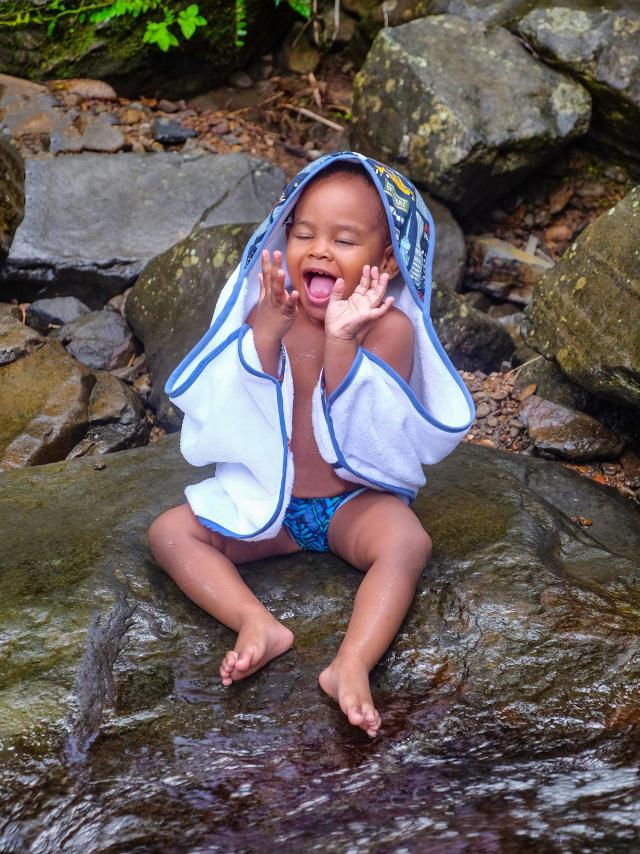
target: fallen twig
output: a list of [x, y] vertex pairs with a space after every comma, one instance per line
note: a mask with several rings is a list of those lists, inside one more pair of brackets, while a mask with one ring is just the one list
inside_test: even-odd
[[309, 110], [303, 107], [296, 106], [288, 103], [283, 103], [282, 106], [287, 109], [295, 111], [301, 114], [334, 130], [343, 131], [344, 127]]

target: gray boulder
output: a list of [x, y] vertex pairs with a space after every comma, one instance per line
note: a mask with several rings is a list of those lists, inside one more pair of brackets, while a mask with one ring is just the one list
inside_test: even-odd
[[407, 170], [410, 177], [463, 214], [480, 205], [487, 205], [504, 193], [571, 139], [587, 132], [591, 113], [590, 98], [586, 90], [576, 82], [536, 61], [517, 39], [504, 29], [450, 15], [435, 15], [380, 32], [355, 82], [351, 146]]
[[534, 48], [543, 60], [577, 78], [591, 92], [594, 109], [594, 120], [591, 132], [599, 142], [621, 153], [640, 175], [640, 10], [635, 2], [621, 2], [613, 6], [604, 4], [583, 4], [581, 9], [570, 3], [545, 3], [542, 8], [533, 10], [518, 23], [517, 30]]
[[285, 181], [280, 169], [243, 154], [226, 155], [159, 153], [150, 155], [121, 154], [116, 157], [97, 154], [30, 160], [27, 164], [25, 217], [18, 229], [0, 279], [11, 283], [12, 289], [24, 299], [40, 296], [74, 295], [94, 309], [133, 283], [148, 261], [188, 235], [195, 224], [243, 223], [259, 221], [267, 214]]
[[436, 242], [433, 260], [432, 280], [435, 285], [453, 290], [458, 290], [462, 283], [464, 277], [466, 260], [466, 245], [463, 231], [445, 205], [424, 192], [422, 195], [433, 216], [436, 236]]
[[528, 343], [547, 358], [555, 360], [569, 379], [594, 394], [634, 408], [640, 408], [640, 290], [638, 286], [638, 269], [640, 250], [640, 187], [635, 187], [621, 202], [586, 228], [556, 266], [537, 284], [531, 303], [525, 311]]
[[84, 314], [51, 333], [50, 337], [63, 343], [67, 351], [76, 359], [91, 368], [98, 370], [110, 370], [125, 366], [135, 352], [132, 332], [121, 314], [112, 310], [106, 310]]
[[[295, 648], [246, 681], [224, 689], [215, 672], [234, 636], [187, 600], [149, 558], [144, 532], [157, 514], [182, 500], [183, 485], [210, 473], [185, 466], [173, 439], [106, 458], [102, 471], [90, 459], [59, 463], [37, 471], [6, 473], [0, 480], [0, 517], [11, 535], [0, 538], [3, 581], [2, 636], [6, 639], [0, 713], [4, 757], [0, 772], [0, 849], [46, 851], [61, 846], [96, 851], [157, 850], [160, 827], [162, 850], [208, 850], [250, 851], [273, 844], [274, 832], [293, 849], [401, 849], [432, 851], [454, 850], [587, 850], [598, 839], [623, 850], [634, 848], [640, 818], [636, 731], [640, 677], [640, 623], [633, 604], [638, 599], [640, 538], [637, 513], [618, 496], [550, 463], [465, 446], [430, 472], [430, 485], [414, 505], [433, 537], [436, 549], [403, 627], [373, 677], [373, 691], [384, 721], [379, 737], [371, 744], [318, 689], [315, 678], [337, 649], [361, 575], [330, 555], [308, 553], [242, 568], [243, 575], [271, 610], [295, 631]], [[585, 529], [571, 519], [577, 514], [593, 524]]]

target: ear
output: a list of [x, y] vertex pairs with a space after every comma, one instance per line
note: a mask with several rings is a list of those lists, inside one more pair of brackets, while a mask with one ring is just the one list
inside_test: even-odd
[[378, 266], [381, 273], [386, 272], [389, 276], [390, 281], [398, 274], [399, 270], [391, 244], [388, 244], [384, 250], [382, 263]]

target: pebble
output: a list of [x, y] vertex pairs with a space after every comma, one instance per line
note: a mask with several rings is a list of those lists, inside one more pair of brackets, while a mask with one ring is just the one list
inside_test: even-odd
[[152, 125], [152, 131], [155, 141], [165, 146], [170, 145], [178, 145], [184, 143], [187, 139], [197, 136], [197, 132], [193, 129], [184, 127], [177, 121], [165, 119], [155, 119]]

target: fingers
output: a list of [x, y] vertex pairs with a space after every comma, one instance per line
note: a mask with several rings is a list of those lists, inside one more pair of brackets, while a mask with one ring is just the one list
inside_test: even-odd
[[345, 283], [343, 278], [339, 277], [335, 280], [329, 299], [329, 302], [335, 302], [340, 300], [343, 298]]
[[[287, 293], [285, 286], [285, 273], [282, 267], [282, 253], [274, 250], [272, 262], [269, 250], [263, 250], [261, 258], [262, 262], [262, 272], [259, 276], [260, 286], [260, 296], [270, 301], [273, 306], [280, 308], [284, 307], [291, 308], [291, 294]], [[292, 305], [297, 304], [297, 296]]]

